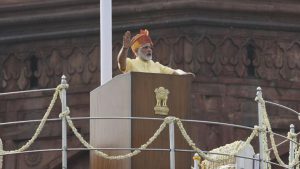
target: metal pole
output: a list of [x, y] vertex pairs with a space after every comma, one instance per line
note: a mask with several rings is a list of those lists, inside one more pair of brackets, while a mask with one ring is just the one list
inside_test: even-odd
[[[67, 124], [66, 119], [63, 115], [62, 120], [62, 169], [67, 169]], [[62, 112], [65, 112], [67, 110], [66, 99], [66, 90], [67, 86], [66, 77], [64, 74], [61, 78], [61, 83], [63, 86], [62, 90], [60, 94], [62, 110]]]
[[260, 160], [259, 162], [260, 159], [259, 154], [255, 154], [254, 157], [254, 158], [258, 160], [254, 160], [253, 163], [253, 169], [260, 169]]
[[175, 169], [175, 141], [174, 126], [174, 122], [172, 121], [169, 125], [169, 140], [170, 144], [169, 142], [170, 150], [170, 169]]
[[112, 0], [100, 0], [100, 42], [101, 60], [100, 58], [101, 70], [100, 75], [101, 85], [102, 85], [109, 81], [112, 77]]
[[[292, 163], [295, 158], [295, 148], [296, 146], [294, 142], [292, 141], [290, 141], [289, 154], [289, 165]], [[291, 135], [295, 134], [295, 129], [293, 124], [291, 124], [290, 127], [290, 133]], [[292, 169], [295, 167], [290, 167], [290, 169]], [[292, 140], [294, 140], [294, 139], [292, 136]]]
[[[259, 87], [258, 86], [256, 95], [257, 99], [256, 100], [258, 104], [258, 117], [259, 127], [262, 128], [263, 126], [263, 119], [262, 108], [261, 104], [259, 100], [263, 99], [262, 98], [262, 89]], [[264, 160], [265, 158], [264, 153], [263, 136], [264, 132], [263, 134], [260, 130], [259, 135], [259, 158]], [[263, 169], [264, 169], [264, 167], [265, 163], [260, 160], [260, 168]]]

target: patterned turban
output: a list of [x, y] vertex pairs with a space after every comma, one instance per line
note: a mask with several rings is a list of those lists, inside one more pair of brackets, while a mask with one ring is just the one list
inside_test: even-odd
[[139, 48], [143, 45], [147, 43], [151, 43], [150, 44], [152, 47], [153, 45], [152, 41], [149, 35], [149, 31], [146, 29], [144, 30], [140, 30], [140, 33], [133, 37], [131, 41], [131, 48], [134, 53], [137, 53], [138, 48]]

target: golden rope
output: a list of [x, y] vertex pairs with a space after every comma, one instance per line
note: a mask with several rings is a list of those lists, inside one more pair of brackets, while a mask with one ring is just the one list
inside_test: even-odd
[[[234, 157], [238, 152], [246, 147], [253, 139], [257, 135], [259, 130], [263, 133], [263, 137], [264, 151], [267, 156], [263, 161], [269, 161], [270, 157], [268, 149], [267, 141], [267, 137], [266, 130], [270, 131], [270, 138], [272, 147], [274, 151], [275, 156], [280, 165], [288, 168], [296, 166], [297, 169], [299, 169], [300, 146], [298, 146], [298, 150], [296, 151], [295, 158], [289, 165], [285, 164], [279, 156], [277, 147], [275, 141], [274, 136], [265, 106], [265, 103], [263, 99], [258, 99], [262, 107], [263, 120], [263, 124], [262, 128], [255, 126], [251, 134], [245, 142], [241, 142], [232, 152], [228, 153], [227, 157], [219, 159], [213, 158], [205, 153], [195, 145], [193, 141], [187, 133], [180, 119], [173, 117], [169, 117], [165, 118], [163, 123], [161, 124], [159, 128], [149, 140], [145, 144], [141, 145], [139, 149], [124, 155], [111, 156], [101, 151], [95, 150], [96, 155], [100, 156], [107, 159], [114, 160], [118, 160], [122, 159], [129, 158], [138, 154], [143, 150], [145, 150], [161, 133], [165, 129], [166, 125], [172, 122], [176, 122], [176, 123], [179, 128], [182, 135], [187, 142], [190, 147], [195, 151], [203, 158], [209, 161], [219, 163]], [[55, 103], [56, 100], [62, 89], [69, 87], [67, 84], [60, 84], [56, 89], [52, 99], [48, 108], [34, 134], [31, 139], [26, 142], [22, 147], [16, 150], [7, 151], [3, 150], [2, 140], [0, 138], [0, 169], [2, 168], [3, 159], [3, 155], [17, 153], [22, 152], [28, 149], [34, 142], [37, 138], [41, 132]], [[72, 130], [75, 135], [84, 146], [89, 149], [96, 149], [86, 141], [78, 131], [74, 125], [69, 115], [70, 112], [68, 107], [67, 110], [59, 115], [60, 118], [65, 117], [67, 121], [69, 126]], [[289, 133], [287, 138], [294, 139], [296, 135], [291, 133]], [[270, 169], [270, 163], [265, 167]]]
[[230, 153], [227, 157], [221, 159], [217, 159], [213, 158], [206, 154], [200, 149], [198, 148], [190, 137], [187, 133], [180, 119], [176, 119], [177, 123], [177, 125], [179, 128], [182, 135], [187, 142], [190, 147], [195, 151], [203, 158], [209, 161], [217, 163], [220, 163], [227, 159], [231, 158], [236, 155], [237, 155], [238, 152], [243, 149], [252, 141], [255, 136], [257, 136], [258, 130], [259, 129], [256, 125], [254, 128], [254, 129], [251, 134], [247, 139], [242, 146], [238, 146], [238, 148], [234, 150], [236, 151]]
[[[133, 151], [133, 152], [123, 155], [121, 155], [111, 156], [103, 152], [98, 150], [94, 150], [95, 154], [106, 159], [113, 160], [119, 160], [129, 158], [138, 154], [142, 151], [140, 150], [145, 150], [161, 133], [165, 128], [167, 124], [168, 124], [173, 121], [173, 117], [169, 117], [165, 118], [163, 123], [161, 124], [159, 128], [154, 134], [145, 144], [141, 145], [139, 149]], [[62, 113], [60, 116], [60, 117], [65, 116], [69, 126], [72, 130], [75, 135], [84, 146], [89, 149], [96, 149], [86, 141], [78, 131], [74, 125], [68, 114], [69, 114], [69, 108], [67, 111]]]
[[48, 106], [47, 110], [42, 119], [34, 134], [31, 139], [26, 142], [21, 148], [14, 150], [9, 151], [1, 150], [0, 151], [0, 155], [2, 155], [18, 153], [22, 152], [28, 149], [34, 142], [37, 138], [41, 132], [48, 118], [58, 96], [61, 90], [64, 86], [63, 85], [59, 85], [55, 90], [55, 92], [49, 106]]
[[[269, 132], [269, 137], [271, 141], [271, 145], [276, 159], [282, 167], [289, 168], [293, 167], [299, 163], [300, 148], [300, 146], [296, 152], [295, 157], [292, 162], [288, 165], [284, 163], [282, 159], [280, 158], [277, 147], [275, 141], [274, 136], [268, 116], [265, 105], [265, 101], [262, 99], [258, 99], [257, 97], [257, 99], [260, 103], [262, 107], [263, 122], [265, 126]], [[270, 159], [270, 155], [268, 153], [267, 155], [267, 159], [266, 160]], [[266, 145], [263, 147], [267, 147], [267, 145]], [[266, 148], [265, 148], [263, 149], [268, 149]], [[267, 150], [266, 152], [268, 152]]]

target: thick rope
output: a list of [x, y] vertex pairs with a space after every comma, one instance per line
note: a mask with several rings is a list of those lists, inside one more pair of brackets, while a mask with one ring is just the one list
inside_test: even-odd
[[[196, 151], [201, 157], [209, 161], [218, 163], [219, 162], [224, 162], [224, 160], [232, 158], [240, 151], [250, 144], [254, 137], [257, 136], [259, 130], [263, 133], [263, 137], [264, 151], [267, 156], [263, 161], [269, 161], [270, 157], [268, 149], [267, 136], [267, 129], [270, 133], [271, 145], [274, 151], [275, 156], [280, 165], [284, 167], [289, 168], [296, 166], [297, 169], [299, 169], [300, 146], [298, 146], [298, 149], [295, 154], [295, 159], [287, 165], [282, 160], [279, 155], [277, 147], [275, 141], [274, 136], [265, 106], [265, 103], [263, 99], [258, 99], [262, 106], [263, 121], [263, 125], [261, 129], [257, 126], [255, 126], [251, 134], [246, 141], [240, 144], [233, 150], [235, 151], [225, 152], [228, 156], [220, 159], [214, 158], [208, 155], [198, 148], [188, 134], [183, 126], [182, 122], [178, 118], [174, 117], [169, 117], [165, 118], [163, 123], [161, 124], [159, 128], [149, 140], [145, 144], [141, 145], [139, 149], [124, 155], [111, 156], [101, 151], [95, 150], [96, 155], [108, 159], [113, 160], [117, 160], [129, 158], [134, 156], [138, 154], [143, 150], [144, 150], [158, 137], [168, 124], [175, 122], [179, 128], [182, 135], [192, 149]], [[66, 84], [60, 84], [56, 89], [52, 99], [48, 108], [34, 134], [31, 139], [27, 142], [20, 148], [16, 150], [7, 151], [3, 150], [2, 140], [0, 138], [0, 169], [2, 169], [3, 156], [9, 154], [13, 154], [22, 152], [28, 149], [35, 141], [41, 132], [47, 120], [61, 90], [68, 87]], [[65, 112], [63, 112], [58, 116], [61, 118], [65, 117], [69, 126], [72, 130], [75, 135], [84, 146], [89, 149], [96, 149], [86, 141], [78, 131], [74, 125], [69, 115], [70, 113], [69, 107]], [[292, 139], [295, 138], [295, 134], [289, 133], [288, 138]], [[270, 168], [270, 164], [268, 164], [266, 168]]]
[[[274, 136], [268, 116], [265, 105], [265, 101], [262, 99], [258, 99], [257, 97], [257, 99], [260, 103], [262, 107], [263, 122], [265, 126], [269, 132], [270, 133], [269, 136], [271, 143], [272, 148], [276, 159], [282, 167], [289, 168], [293, 167], [299, 163], [300, 147], [299, 145], [299, 147], [297, 151], [296, 150], [295, 158], [289, 165], [285, 164], [282, 159], [281, 159], [279, 154], [278, 151], [275, 141]], [[270, 159], [270, 155], [268, 154], [267, 154], [268, 156], [266, 160]], [[263, 146], [267, 148], [263, 148], [265, 149], [268, 149], [267, 146], [268, 145]], [[267, 152], [268, 152], [268, 150], [264, 151]]]
[[227, 159], [234, 157], [238, 152], [246, 147], [252, 141], [255, 136], [257, 136], [258, 132], [258, 126], [255, 126], [254, 129], [251, 134], [244, 143], [237, 147], [234, 151], [235, 152], [225, 152], [226, 154], [228, 153], [228, 156], [223, 158], [224, 159], [219, 159], [213, 158], [209, 155], [208, 155], [202, 151], [202, 150], [198, 148], [190, 137], [187, 133], [184, 127], [183, 126], [182, 122], [178, 119], [176, 119], [177, 121], [177, 125], [179, 128], [182, 135], [187, 142], [190, 147], [195, 151], [203, 158], [209, 161], [217, 163], [220, 163]]
[[64, 86], [60, 85], [56, 87], [56, 89], [52, 99], [49, 106], [48, 106], [47, 110], [42, 119], [34, 134], [31, 139], [27, 142], [20, 148], [15, 150], [7, 151], [4, 150], [0, 150], [0, 155], [2, 155], [18, 153], [22, 152], [28, 149], [35, 141], [41, 132], [47, 120], [54, 105], [61, 90]]
[[[121, 155], [111, 156], [103, 152], [98, 150], [94, 150], [96, 155], [97, 155], [106, 159], [115, 160], [119, 160], [129, 158], [134, 156], [140, 153], [141, 151], [146, 149], [160, 134], [165, 128], [167, 124], [169, 124], [172, 122], [176, 122], [183, 136], [191, 147], [202, 157], [210, 161], [219, 162], [224, 161], [222, 160], [216, 160], [208, 155], [206, 155], [203, 151], [196, 147], [194, 142], [191, 140], [183, 126], [181, 120], [175, 117], [167, 117], [156, 132], [154, 134], [145, 144], [141, 145], [139, 149], [133, 151], [133, 152], [123, 155]], [[68, 110], [60, 114], [60, 118], [65, 117], [69, 126], [72, 130], [75, 135], [84, 146], [89, 149], [96, 149], [86, 141], [78, 131], [74, 125], [69, 115], [70, 113], [69, 109], [66, 109]], [[239, 146], [238, 147], [233, 153], [232, 151], [229, 158], [232, 157], [237, 154], [240, 150], [244, 149], [258, 133], [258, 128], [257, 125], [251, 134], [244, 143]]]
[[[96, 155], [106, 159], [113, 160], [119, 160], [123, 159], [130, 158], [140, 153], [141, 151], [146, 149], [161, 133], [165, 128], [167, 124], [175, 120], [171, 119], [173, 118], [167, 117], [164, 121], [160, 126], [159, 128], [154, 134], [145, 144], [141, 145], [139, 149], [135, 150], [134, 151], [124, 155], [121, 155], [111, 156], [103, 152], [98, 150], [94, 150], [94, 151]], [[78, 131], [74, 125], [69, 115], [69, 108], [67, 111], [60, 114], [60, 118], [61, 117], [65, 116], [69, 126], [72, 130], [75, 135], [84, 146], [89, 149], [95, 149], [92, 145], [87, 142]]]

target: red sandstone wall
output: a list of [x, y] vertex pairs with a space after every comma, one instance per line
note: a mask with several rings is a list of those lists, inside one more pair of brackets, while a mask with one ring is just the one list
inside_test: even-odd
[[[191, 114], [198, 119], [226, 122], [252, 126], [257, 123], [255, 96], [257, 86], [261, 86], [266, 99], [282, 103], [296, 110], [300, 109], [298, 103], [300, 99], [299, 82], [299, 71], [300, 67], [299, 56], [299, 33], [298, 12], [299, 4], [292, 1], [276, 1], [271, 4], [263, 1], [231, 1], [226, 3], [222, 1], [172, 1], [167, 2], [153, 1], [114, 1], [113, 28], [113, 71], [115, 76], [120, 73], [117, 68], [116, 57], [122, 41], [122, 34], [127, 30], [137, 33], [139, 28], [148, 28], [154, 42], [154, 59], [166, 65], [195, 73], [196, 77], [193, 83], [191, 98], [192, 110]], [[55, 87], [59, 82], [62, 74], [67, 75], [70, 86], [68, 93], [68, 104], [71, 108], [72, 116], [89, 116], [89, 92], [99, 85], [99, 2], [95, 0], [89, 1], [59, 1], [43, 3], [37, 2], [25, 4], [18, 1], [10, 1], [9, 7], [2, 8], [0, 23], [0, 68], [1, 92]], [[41, 118], [51, 98], [51, 92], [16, 95], [0, 98], [0, 122]], [[238, 138], [246, 138], [248, 132], [230, 128], [224, 128], [208, 125], [197, 125], [191, 130], [192, 138], [200, 139], [199, 146], [205, 149], [210, 149], [223, 144], [228, 143]], [[39, 154], [8, 156], [5, 160], [5, 168], [37, 168], [60, 168], [60, 153], [37, 153]], [[4, 140], [5, 148], [12, 149], [21, 145], [32, 136], [35, 125], [20, 125], [20, 126], [1, 128], [1, 136]], [[51, 122], [33, 148], [38, 149], [48, 147], [54, 148], [60, 146], [60, 124]], [[274, 130], [286, 133], [290, 123], [294, 123], [298, 129], [296, 116], [271, 107], [270, 114]], [[88, 164], [88, 152], [70, 152], [70, 168], [75, 169], [85, 168]], [[85, 121], [75, 123], [87, 139], [89, 124]], [[70, 147], [80, 147], [78, 141], [70, 134]], [[52, 117], [57, 117], [60, 107], [58, 103]], [[36, 62], [36, 68], [32, 68], [32, 57]], [[5, 5], [9, 1], [0, 1]]]

